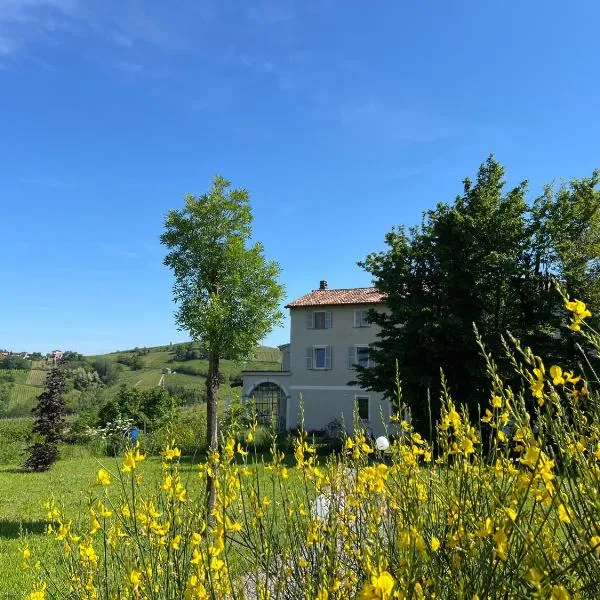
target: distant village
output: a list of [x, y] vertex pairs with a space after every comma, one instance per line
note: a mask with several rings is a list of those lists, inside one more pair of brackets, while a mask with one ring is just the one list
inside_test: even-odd
[[55, 350], [46, 354], [45, 355], [39, 352], [14, 352], [4, 349], [0, 351], [0, 360], [5, 358], [11, 356], [22, 358], [28, 360], [44, 360], [57, 362], [62, 359], [65, 351], [59, 350]]

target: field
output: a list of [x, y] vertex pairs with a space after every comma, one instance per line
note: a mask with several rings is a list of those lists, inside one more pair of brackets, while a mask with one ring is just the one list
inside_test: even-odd
[[27, 376], [26, 383], [29, 385], [42, 387], [46, 381], [47, 370], [43, 369], [36, 368], [32, 368], [29, 372]]

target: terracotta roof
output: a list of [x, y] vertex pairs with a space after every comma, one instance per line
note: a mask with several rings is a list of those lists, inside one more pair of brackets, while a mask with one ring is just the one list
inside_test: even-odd
[[385, 295], [373, 287], [368, 288], [332, 289], [323, 289], [314, 290], [287, 304], [286, 308], [334, 305], [355, 304], [379, 304], [385, 302]]

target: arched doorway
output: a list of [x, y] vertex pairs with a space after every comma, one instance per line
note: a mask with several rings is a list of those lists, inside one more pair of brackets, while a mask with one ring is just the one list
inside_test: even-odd
[[248, 397], [253, 403], [258, 423], [270, 426], [272, 423], [277, 431], [285, 431], [286, 425], [287, 396], [283, 389], [277, 384], [273, 382], [262, 382], [252, 389]]

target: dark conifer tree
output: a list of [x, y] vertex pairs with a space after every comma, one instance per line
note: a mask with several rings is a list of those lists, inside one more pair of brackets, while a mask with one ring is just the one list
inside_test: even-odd
[[65, 388], [65, 380], [63, 371], [56, 365], [48, 374], [43, 392], [38, 398], [38, 403], [32, 411], [36, 418], [33, 430], [34, 439], [32, 444], [28, 449], [29, 455], [24, 466], [25, 470], [40, 471], [46, 471], [59, 457], [58, 444], [62, 441], [66, 423], [65, 418], [66, 409], [63, 395]]

